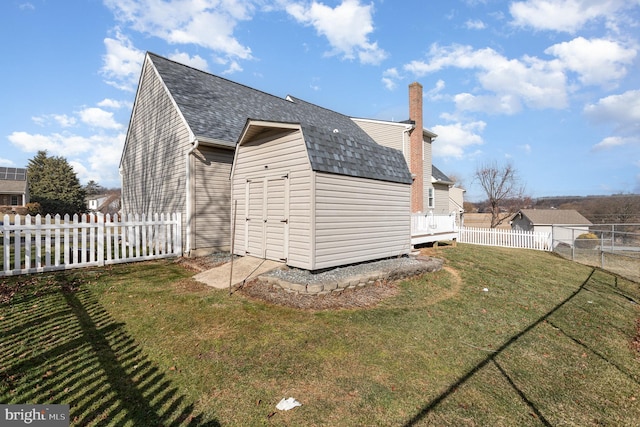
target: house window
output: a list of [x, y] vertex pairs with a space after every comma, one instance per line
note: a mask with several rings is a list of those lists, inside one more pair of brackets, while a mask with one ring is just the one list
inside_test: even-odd
[[433, 188], [429, 188], [428, 191], [428, 208], [432, 209], [433, 208], [435, 207], [434, 190]]
[[19, 204], [19, 196], [15, 195], [12, 195], [11, 198], [11, 206], [18, 206]]

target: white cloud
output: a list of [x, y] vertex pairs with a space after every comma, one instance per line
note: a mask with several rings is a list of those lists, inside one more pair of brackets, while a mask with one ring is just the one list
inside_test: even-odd
[[69, 116], [65, 114], [51, 114], [49, 115], [36, 116], [31, 118], [33, 122], [40, 126], [45, 126], [49, 124], [53, 121], [62, 128], [66, 128], [75, 126], [78, 120], [74, 117]]
[[98, 128], [109, 129], [119, 129], [123, 126], [121, 124], [116, 122], [114, 118], [113, 113], [96, 107], [90, 107], [79, 111], [80, 120], [84, 123], [92, 127]]
[[110, 109], [117, 110], [122, 108], [126, 108], [128, 109], [132, 108], [132, 103], [128, 101], [120, 101], [112, 99], [106, 98], [105, 99], [97, 103], [97, 106], [104, 108], [108, 108]]
[[81, 174], [77, 169], [81, 182], [88, 182], [90, 179], [108, 186], [120, 187], [120, 181], [118, 169], [125, 138], [124, 132], [107, 138], [97, 141], [90, 154], [85, 160], [75, 159], [75, 163], [82, 165], [84, 170]]
[[483, 89], [489, 93], [480, 95], [465, 93], [459, 94], [455, 100], [460, 110], [479, 111], [489, 111], [493, 113], [513, 114], [520, 111], [522, 103], [531, 108], [564, 108], [568, 103], [566, 87], [566, 78], [558, 61], [545, 61], [527, 55], [519, 59], [509, 59], [490, 48], [474, 50], [471, 46], [455, 45], [444, 47], [433, 44], [430, 49], [428, 62], [415, 60], [404, 66], [405, 70], [421, 76], [450, 67], [465, 69], [473, 69], [478, 71], [477, 77]]
[[365, 64], [379, 64], [387, 57], [387, 53], [377, 45], [377, 42], [371, 42], [368, 37], [373, 31], [373, 4], [361, 5], [359, 0], [343, 0], [341, 4], [333, 8], [321, 3], [314, 1], [308, 6], [301, 3], [291, 3], [287, 5], [286, 10], [294, 19], [303, 24], [313, 26], [318, 34], [326, 37], [332, 48], [330, 55], [341, 55], [346, 59], [356, 59]]
[[630, 90], [618, 95], [612, 95], [601, 99], [595, 104], [589, 104], [584, 109], [585, 114], [596, 123], [605, 123], [607, 122], [614, 123], [619, 130], [638, 130], [640, 126], [640, 90]]
[[12, 166], [14, 164], [13, 161], [12, 161], [8, 159], [0, 158], [0, 165], [7, 166]]
[[526, 154], [530, 154], [532, 150], [532, 148], [530, 144], [523, 144], [518, 147], [526, 153]]
[[116, 38], [105, 38], [104, 41], [106, 49], [106, 53], [103, 57], [103, 66], [101, 70], [102, 74], [107, 78], [106, 83], [119, 89], [133, 92], [137, 84], [139, 75], [144, 58], [144, 52], [134, 47], [131, 41], [117, 30]]
[[242, 45], [235, 37], [233, 33], [238, 22], [251, 19], [252, 13], [255, 7], [252, 1], [238, 0], [170, 0], [166, 1], [148, 0], [105, 0], [106, 6], [112, 10], [119, 21], [129, 25], [136, 31], [157, 37], [171, 44], [194, 44], [220, 53], [226, 56], [243, 59], [251, 59], [251, 48]]
[[200, 70], [207, 71], [209, 70], [207, 61], [198, 55], [190, 56], [188, 53], [175, 51], [173, 54], [169, 55], [169, 58], [175, 61], [184, 64]]
[[467, 29], [476, 30], [481, 30], [486, 28], [486, 26], [483, 21], [479, 20], [468, 20], [465, 22], [465, 26]]
[[382, 81], [386, 89], [391, 90], [395, 89], [397, 86], [397, 82], [400, 78], [400, 74], [396, 68], [391, 68], [384, 71], [383, 74]]
[[579, 37], [567, 42], [556, 44], [546, 49], [545, 53], [558, 57], [563, 67], [577, 73], [581, 82], [586, 85], [594, 85], [603, 84], [623, 78], [627, 73], [626, 65], [631, 65], [637, 54], [636, 50], [632, 48], [626, 48], [617, 42], [604, 39], [593, 39], [589, 40]]
[[436, 83], [434, 87], [426, 92], [425, 93], [425, 98], [432, 101], [442, 99], [443, 95], [441, 93], [444, 89], [446, 86], [445, 82], [441, 79], [439, 79]]
[[483, 138], [480, 136], [487, 124], [482, 121], [476, 121], [467, 123], [458, 122], [447, 125], [436, 125], [431, 130], [439, 136], [433, 144], [433, 155], [436, 157], [450, 157], [460, 159], [465, 156], [465, 151], [474, 146], [484, 144]]
[[[118, 167], [126, 134], [120, 132], [113, 135], [97, 134], [87, 137], [75, 134], [63, 133], [53, 133], [48, 135], [38, 134], [32, 134], [25, 132], [14, 132], [7, 137], [11, 143], [19, 149], [28, 153], [35, 153], [40, 150], [45, 150], [51, 155], [65, 156], [73, 167], [82, 183], [92, 179], [106, 186], [119, 186]], [[82, 156], [88, 160], [82, 160], [77, 156]]]
[[608, 123], [613, 124], [616, 135], [609, 136], [593, 146], [594, 150], [608, 149], [623, 146], [635, 144], [640, 144], [640, 104], [640, 90], [630, 90], [618, 95], [613, 95], [600, 99], [597, 103], [588, 105], [584, 108], [584, 112], [589, 119], [595, 123]]
[[513, 19], [512, 24], [521, 27], [528, 27], [538, 30], [550, 30], [560, 32], [574, 33], [590, 21], [602, 19], [614, 23], [619, 13], [628, 7], [633, 7], [638, 1], [618, 0], [527, 0], [510, 3], [509, 9]]
[[640, 143], [640, 138], [634, 137], [611, 136], [605, 138], [601, 141], [593, 146], [593, 150], [597, 150], [610, 149], [627, 145], [637, 144]]
[[31, 153], [34, 153], [40, 150], [45, 150], [54, 155], [75, 155], [89, 151], [93, 142], [90, 138], [86, 138], [71, 134], [63, 133], [53, 133], [49, 135], [37, 134], [30, 134], [26, 132], [16, 131], [8, 136], [9, 141], [23, 151]]

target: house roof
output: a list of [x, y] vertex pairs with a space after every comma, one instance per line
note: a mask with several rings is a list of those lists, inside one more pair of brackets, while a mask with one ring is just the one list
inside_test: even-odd
[[0, 193], [9, 194], [24, 194], [27, 190], [27, 172], [25, 168], [20, 168], [0, 167]]
[[527, 217], [534, 225], [550, 225], [554, 224], [577, 225], [592, 225], [592, 223], [575, 210], [567, 209], [568, 210], [558, 209], [521, 209], [518, 214], [522, 213], [523, 217]]
[[263, 92], [164, 58], [149, 52], [149, 57], [196, 138], [234, 148], [248, 120], [259, 120], [263, 121], [300, 124], [313, 170], [380, 180], [410, 184], [412, 179], [402, 153], [396, 150], [379, 145], [349, 117], [290, 96], [281, 98]]
[[440, 182], [448, 184], [454, 184], [454, 182], [434, 165], [432, 165], [432, 176], [435, 181], [433, 182]]

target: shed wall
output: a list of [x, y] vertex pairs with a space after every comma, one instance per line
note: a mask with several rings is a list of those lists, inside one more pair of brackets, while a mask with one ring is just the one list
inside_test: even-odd
[[243, 142], [237, 149], [236, 161], [232, 176], [232, 204], [237, 203], [237, 212], [235, 228], [234, 254], [245, 255], [247, 250], [245, 245], [247, 202], [246, 198], [247, 186], [247, 179], [262, 179], [266, 177], [278, 177], [288, 174], [288, 238], [286, 243], [288, 248], [287, 265], [311, 270], [311, 230], [312, 226], [311, 183], [312, 175], [305, 144], [299, 131], [279, 131], [264, 134], [255, 140]]
[[400, 255], [409, 253], [411, 246], [410, 200], [411, 196], [409, 185], [338, 175], [316, 172], [315, 177], [315, 253], [313, 269], [320, 269]]

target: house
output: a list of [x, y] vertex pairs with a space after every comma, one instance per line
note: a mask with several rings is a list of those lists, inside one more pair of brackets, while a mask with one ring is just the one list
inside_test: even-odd
[[26, 168], [22, 168], [0, 167], [0, 206], [12, 209], [16, 207], [24, 207], [29, 201], [29, 196], [27, 174]]
[[[454, 187], [455, 183], [432, 163], [432, 144], [438, 135], [423, 127], [423, 86], [416, 82], [409, 85], [409, 119], [401, 122], [386, 121], [361, 118], [352, 119], [379, 144], [402, 151], [413, 177], [411, 211], [413, 215], [414, 224], [412, 244], [432, 242], [440, 240], [456, 239], [457, 235], [456, 231], [462, 220], [464, 189]], [[423, 230], [414, 226], [421, 221], [427, 225]]]
[[561, 241], [572, 245], [572, 243], [578, 235], [589, 232], [589, 227], [592, 223], [575, 210], [569, 209], [564, 210], [560, 209], [522, 209], [512, 217], [510, 222], [511, 228], [515, 230], [551, 233], [554, 245]]
[[[281, 98], [178, 63], [148, 52], [144, 62], [120, 164], [123, 213], [182, 212], [185, 253], [195, 255], [230, 248], [233, 239], [235, 253], [286, 260], [287, 264], [312, 270], [408, 253], [411, 245], [410, 209], [414, 179], [401, 152], [378, 144], [350, 118], [293, 97]], [[235, 219], [233, 237], [231, 231], [232, 214]]]
[[118, 213], [120, 206], [120, 196], [116, 193], [109, 193], [105, 194], [98, 194], [87, 196], [85, 199], [87, 210], [94, 213], [98, 212], [106, 214], [109, 213], [109, 214]]

